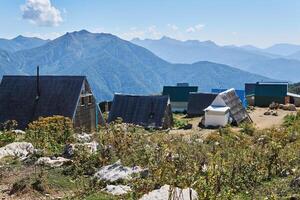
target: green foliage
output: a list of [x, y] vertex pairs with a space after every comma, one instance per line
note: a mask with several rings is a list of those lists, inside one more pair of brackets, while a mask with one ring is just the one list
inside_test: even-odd
[[44, 150], [45, 155], [60, 154], [66, 143], [74, 141], [73, 135], [74, 133], [72, 122], [70, 119], [60, 116], [55, 116], [49, 117], [44, 118], [42, 117], [35, 121], [29, 124], [26, 133], [26, 140], [30, 142], [37, 148]]
[[2, 147], [6, 145], [15, 141], [17, 137], [18, 136], [14, 133], [9, 131], [7, 132], [0, 132], [0, 147]]
[[182, 115], [176, 114], [178, 115], [174, 115], [174, 122], [173, 120], [174, 124], [174, 128], [180, 129], [184, 129], [188, 124], [188, 120], [182, 118]]
[[3, 123], [0, 123], [0, 131], [10, 131], [16, 129], [17, 125], [18, 125], [17, 121], [13, 120], [9, 120]]
[[255, 125], [254, 127], [253, 123], [249, 123], [245, 122], [246, 123], [242, 123], [240, 126], [241, 129], [240, 132], [248, 135], [253, 136], [253, 135], [255, 131]]
[[[120, 159], [124, 166], [140, 166], [148, 170], [148, 174], [144, 174], [139, 178], [134, 178], [129, 181], [121, 181], [120, 183], [130, 185], [133, 191], [127, 195], [120, 197], [122, 199], [138, 199], [144, 194], [166, 184], [182, 188], [191, 187], [197, 191], [200, 199], [261, 199], [266, 197], [270, 199], [278, 199], [289, 198], [293, 193], [297, 194], [300, 190], [290, 188], [289, 184], [292, 177], [300, 173], [300, 150], [300, 139], [299, 135], [300, 114], [290, 115], [286, 117], [282, 127], [262, 130], [257, 130], [250, 124], [243, 124], [240, 131], [227, 126], [205, 136], [197, 134], [190, 136], [177, 135], [158, 130], [150, 132], [140, 127], [128, 124], [123, 124], [119, 121], [114, 122], [99, 130], [97, 141], [100, 146], [99, 150], [92, 154], [86, 149], [80, 147], [75, 152], [72, 165], [64, 169], [61, 176], [71, 178], [75, 184], [70, 186], [75, 194], [75, 199], [110, 199], [111, 197], [100, 192], [106, 184], [94, 181], [90, 178], [96, 170], [105, 165], [111, 164]], [[52, 133], [52, 129], [41, 128], [32, 130], [45, 130]], [[285, 171], [291, 172], [286, 179], [283, 175]], [[70, 184], [69, 180], [64, 184]], [[278, 189], [272, 191], [272, 187]]]

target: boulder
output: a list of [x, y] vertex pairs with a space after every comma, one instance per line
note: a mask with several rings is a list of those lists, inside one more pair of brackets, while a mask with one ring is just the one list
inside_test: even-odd
[[0, 159], [5, 157], [8, 156], [12, 156], [17, 157], [23, 160], [24, 159], [25, 159], [30, 155], [34, 153], [36, 151], [32, 144], [27, 142], [13, 142], [1, 148], [0, 149]]
[[123, 195], [129, 193], [127, 192], [131, 192], [131, 188], [129, 186], [125, 185], [108, 185], [102, 190], [113, 195]]
[[295, 105], [293, 104], [286, 104], [281, 107], [283, 110], [292, 111], [296, 111], [297, 110]]
[[165, 185], [160, 188], [161, 189], [154, 190], [149, 193], [142, 196], [143, 197], [139, 199], [142, 200], [167, 200], [171, 199], [182, 200], [194, 200], [198, 199], [198, 195], [196, 191], [190, 188], [182, 189], [181, 189], [177, 187], [172, 188], [168, 185]]
[[122, 165], [120, 160], [115, 163], [111, 165], [109, 165], [102, 167], [99, 171], [95, 173], [94, 177], [100, 180], [110, 182], [114, 182], [120, 180], [129, 180], [131, 179], [133, 174], [139, 174], [143, 172], [143, 171], [147, 171], [138, 166], [130, 167], [126, 167]]
[[96, 152], [98, 149], [99, 144], [97, 142], [93, 141], [94, 142], [84, 143], [68, 144], [65, 146], [63, 155], [68, 158], [71, 158], [73, 155], [75, 150], [77, 150], [79, 148], [84, 148], [88, 150], [91, 154]]
[[53, 167], [59, 167], [67, 163], [70, 163], [71, 161], [72, 160], [61, 157], [42, 157], [38, 159], [35, 164], [38, 165]]

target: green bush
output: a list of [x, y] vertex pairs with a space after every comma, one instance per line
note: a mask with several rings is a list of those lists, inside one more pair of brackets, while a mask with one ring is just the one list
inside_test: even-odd
[[26, 131], [26, 140], [32, 143], [34, 146], [36, 148], [44, 150], [45, 155], [49, 155], [58, 154], [62, 153], [62, 151], [66, 143], [74, 142], [74, 133], [72, 121], [68, 118], [60, 116], [54, 116], [52, 117], [42, 117], [28, 125], [28, 129]]
[[255, 131], [255, 125], [254, 127], [253, 123], [249, 123], [245, 122], [246, 123], [242, 123], [240, 126], [241, 129], [240, 132], [248, 135], [253, 136], [253, 135]]

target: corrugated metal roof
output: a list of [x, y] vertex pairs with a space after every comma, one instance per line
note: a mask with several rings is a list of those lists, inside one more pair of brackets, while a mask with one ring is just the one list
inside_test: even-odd
[[146, 127], [153, 126], [159, 128], [163, 126], [163, 120], [167, 109], [169, 105], [169, 97], [160, 95], [152, 96], [133, 95], [119, 94], [115, 94], [112, 105], [111, 110], [109, 114], [108, 122], [111, 122], [115, 120], [119, 117], [123, 119], [123, 122], [139, 125]]
[[72, 119], [76, 108], [81, 89], [85, 79], [85, 76], [40, 76], [40, 96], [38, 100], [36, 100], [37, 92], [37, 85], [36, 76], [4, 76], [1, 83], [0, 88], [0, 122], [4, 122], [8, 120], [16, 120], [18, 123], [20, 128], [26, 128], [27, 124], [41, 116], [47, 117], [45, 116], [61, 115]]
[[169, 95], [170, 99], [170, 101], [175, 102], [188, 102], [189, 94], [191, 92], [196, 92], [198, 91], [198, 87], [196, 86], [164, 86], [163, 91], [163, 95]]
[[[245, 107], [249, 106], [247, 105], [247, 101], [245, 95], [245, 90], [235, 90], [236, 93], [240, 99], [243, 105], [243, 107], [247, 108]], [[227, 89], [212, 89], [211, 92], [214, 93], [219, 93], [229, 90]]]
[[249, 119], [249, 117], [245, 108], [244, 108], [240, 99], [237, 95], [234, 89], [233, 88], [219, 94], [218, 96], [225, 102], [226, 106], [230, 107], [230, 114], [234, 121], [237, 125], [243, 121], [247, 119]]

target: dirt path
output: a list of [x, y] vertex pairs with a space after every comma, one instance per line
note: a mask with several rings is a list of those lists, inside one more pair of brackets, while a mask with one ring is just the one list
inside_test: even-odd
[[297, 112], [295, 111], [287, 111], [279, 109], [277, 110], [278, 116], [266, 115], [263, 114], [269, 109], [265, 108], [261, 108], [255, 107], [255, 110], [250, 112], [249, 114], [255, 125], [258, 129], [264, 129], [269, 128], [276, 127], [280, 126], [283, 122], [284, 116], [286, 116], [288, 114], [294, 114]]

